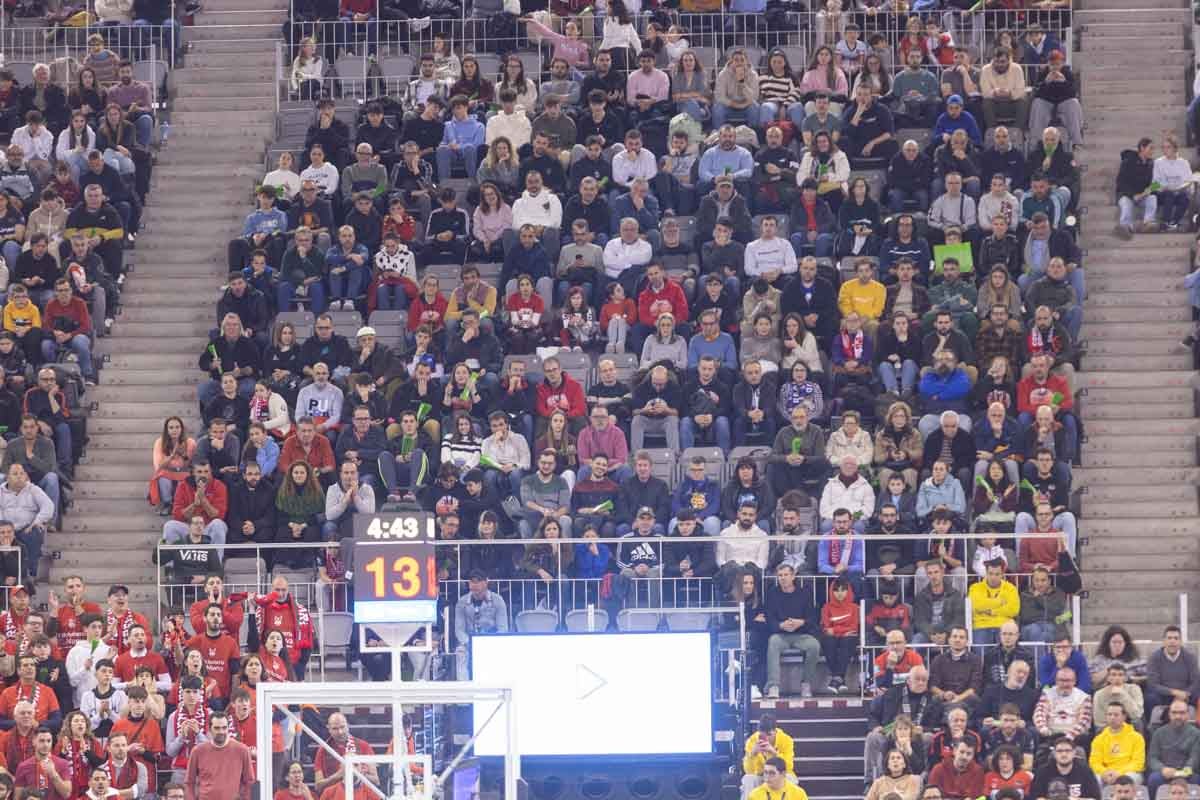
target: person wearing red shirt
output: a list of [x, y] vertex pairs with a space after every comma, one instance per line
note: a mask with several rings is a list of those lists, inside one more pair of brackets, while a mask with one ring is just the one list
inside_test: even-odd
[[130, 609], [128, 603], [128, 587], [124, 585], [112, 585], [108, 591], [108, 609], [105, 616], [106, 643], [115, 648], [118, 654], [123, 653], [131, 647], [130, 632], [135, 625], [139, 625], [148, 631], [150, 627], [148, 620], [141, 614]]
[[84, 638], [84, 630], [79, 618], [85, 613], [102, 615], [103, 611], [98, 603], [87, 601], [85, 597], [86, 586], [83, 578], [77, 575], [68, 575], [64, 581], [64, 598], [60, 599], [56, 592], [50, 591], [47, 600], [47, 606], [50, 613], [56, 620], [58, 645], [61, 651], [66, 653], [79, 641]]
[[648, 329], [644, 333], [643, 338], [653, 331], [658, 317], [663, 313], [672, 313], [677, 320], [687, 320], [689, 316], [687, 300], [682, 288], [678, 283], [666, 277], [661, 264], [652, 263], [647, 266], [645, 275], [647, 282], [646, 286], [638, 296], [638, 323]]
[[230, 720], [227, 713], [219, 711], [211, 715], [208, 738], [195, 746], [188, 760], [184, 784], [187, 800], [250, 800], [254, 774], [249, 748], [230, 737]]
[[204, 617], [205, 627], [204, 632], [189, 639], [184, 646], [176, 649], [176, 658], [179, 663], [183, 662], [185, 650], [197, 649], [202, 653], [207, 674], [217, 682], [217, 697], [224, 699], [229, 697], [233, 676], [238, 670], [240, 662], [240, 648], [236, 639], [223, 632], [223, 611], [220, 605], [210, 604], [206, 609]]
[[444, 320], [448, 305], [447, 299], [439, 291], [438, 278], [431, 276], [426, 276], [421, 283], [421, 291], [408, 308], [408, 331], [413, 334], [422, 324], [429, 326], [435, 333], [444, 329]]
[[255, 629], [259, 642], [266, 642], [269, 633], [276, 630], [282, 633], [285, 647], [298, 680], [303, 680], [307, 664], [314, 643], [314, 630], [308, 609], [289, 593], [288, 580], [279, 574], [272, 580], [272, 593], [255, 598]]
[[956, 742], [951, 755], [946, 755], [931, 771], [926, 786], [937, 786], [941, 791], [944, 798], [976, 798], [983, 794], [985, 773], [982, 766], [975, 761], [976, 747], [973, 742], [966, 739]]
[[286, 475], [294, 462], [302, 460], [321, 474], [331, 474], [337, 466], [332, 446], [327, 438], [317, 431], [315, 423], [308, 417], [301, 417], [297, 422], [294, 432], [285, 440], [280, 453], [277, 470], [280, 476]]
[[257, 654], [263, 666], [264, 679], [279, 682], [295, 680], [290, 663], [285, 657], [285, 641], [282, 631], [272, 630], [267, 635]]
[[567, 415], [569, 428], [573, 434], [578, 434], [588, 422], [587, 409], [583, 388], [575, 379], [563, 372], [559, 361], [551, 356], [542, 363], [544, 379], [536, 388], [536, 408], [538, 419], [538, 435], [544, 432], [553, 411], [561, 410]]
[[0, 734], [0, 753], [4, 767], [11, 772], [21, 763], [33, 754], [33, 738], [38, 726], [33, 705], [27, 701], [19, 701], [13, 709], [14, 726], [4, 734]]
[[196, 516], [202, 517], [205, 523], [205, 533], [214, 544], [221, 545], [225, 543], [227, 535], [227, 527], [224, 520], [228, 507], [228, 493], [226, 485], [220, 480], [214, 478], [211, 464], [200, 459], [192, 462], [192, 473], [189, 478], [177, 484], [172, 510], [172, 519], [163, 525], [163, 542], [171, 545], [187, 541], [189, 522]]
[[917, 651], [907, 646], [907, 640], [903, 631], [893, 630], [886, 633], [886, 650], [875, 658], [875, 686], [884, 690], [904, 683], [910, 670], [917, 666], [923, 666], [923, 659]]
[[18, 681], [0, 693], [0, 728], [12, 728], [14, 709], [19, 702], [28, 701], [33, 705], [36, 722], [47, 724], [53, 729], [59, 729], [62, 719], [62, 713], [56, 696], [52, 688], [36, 681], [37, 661], [33, 655], [18, 657]]
[[114, 662], [115, 687], [124, 690], [134, 685], [136, 673], [141, 666], [152, 670], [158, 689], [163, 692], [168, 692], [171, 687], [171, 675], [164, 658], [148, 648], [148, 635], [145, 627], [137, 623], [129, 629], [129, 649], [117, 656]]
[[304, 767], [300, 761], [290, 761], [283, 772], [286, 783], [286, 787], [278, 789], [275, 794], [273, 800], [316, 800], [315, 796], [304, 782]]
[[[148, 784], [146, 792], [154, 792], [157, 785], [157, 758], [165, 749], [160, 725], [147, 714], [147, 692], [142, 686], [132, 686], [125, 690], [127, 699], [126, 714], [115, 722], [109, 737], [110, 764], [115, 761], [120, 764], [119, 745], [114, 744], [115, 737], [124, 737], [129, 754], [145, 768]], [[118, 785], [120, 770], [109, 769], [114, 786]], [[138, 796], [145, 796], [145, 791]]]
[[56, 361], [59, 350], [75, 354], [85, 381], [94, 382], [95, 376], [92, 359], [90, 338], [92, 324], [86, 301], [73, 294], [70, 280], [64, 276], [54, 282], [54, 297], [46, 305], [43, 315], [46, 335], [42, 339], [41, 347], [44, 360], [49, 363]]
[[1056, 454], [1059, 460], [1069, 463], [1073, 460], [1078, 444], [1078, 427], [1073, 411], [1073, 397], [1067, 378], [1051, 373], [1054, 358], [1047, 353], [1039, 353], [1030, 360], [1030, 373], [1017, 384], [1017, 407], [1019, 412], [1018, 421], [1023, 428], [1029, 428], [1039, 406], [1049, 406], [1054, 413], [1056, 420], [1062, 424], [1065, 442], [1064, 448], [1066, 452]]
[[[243, 688], [233, 690], [230, 699], [230, 733], [231, 737], [250, 748], [251, 757], [256, 769], [258, 756], [257, 741], [257, 719], [250, 691]], [[271, 724], [272, 735], [271, 752], [277, 754], [284, 750], [281, 726], [277, 721]]]
[[207, 606], [214, 603], [222, 607], [224, 632], [238, 640], [245, 613], [243, 602], [248, 595], [244, 591], [225, 596], [223, 592], [223, 579], [220, 574], [214, 573], [207, 576], [204, 583], [206, 596], [192, 603], [189, 609], [189, 616], [193, 630], [199, 631], [205, 627], [204, 618]]
[[20, 637], [30, 610], [30, 599], [28, 591], [25, 587], [18, 585], [9, 592], [9, 609], [0, 614], [0, 630], [3, 634], [5, 643], [14, 642]]
[[[52, 754], [53, 742], [53, 734], [51, 726], [39, 726], [33, 737], [34, 754], [22, 762], [14, 769], [14, 782], [18, 790], [38, 790], [44, 792], [45, 800], [69, 800], [72, 795], [72, 784], [70, 778], [70, 766], [67, 761]], [[22, 792], [19, 796], [28, 796]]]
[[[328, 744], [340, 755], [372, 755], [375, 753], [368, 742], [350, 735], [347, 719], [341, 712], [332, 712], [327, 720]], [[342, 785], [344, 771], [342, 765], [322, 747], [317, 753], [314, 762], [315, 788], [323, 795], [330, 787]], [[360, 765], [360, 771], [374, 781], [378, 781], [378, 775], [374, 764], [364, 763]]]
[[[40, 637], [45, 637], [45, 630], [46, 622], [44, 616], [37, 612], [30, 612], [26, 616], [20, 632], [15, 639], [6, 638], [4, 645], [4, 650], [7, 655], [14, 656], [24, 655], [30, 652], [29, 648], [32, 641]], [[55, 643], [51, 643], [50, 657], [61, 662], [63, 655]]]

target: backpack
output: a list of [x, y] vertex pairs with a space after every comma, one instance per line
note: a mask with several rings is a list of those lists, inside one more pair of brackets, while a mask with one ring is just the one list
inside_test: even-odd
[[669, 138], [674, 136], [677, 131], [686, 134], [689, 140], [689, 152], [693, 152], [704, 139], [702, 127], [700, 122], [686, 113], [680, 112], [671, 118], [669, 125]]
[[[735, 143], [753, 152], [757, 150], [759, 146], [758, 137], [753, 128], [743, 124], [735, 126]], [[711, 147], [717, 144], [720, 132], [714, 129], [705, 141], [706, 147]]]

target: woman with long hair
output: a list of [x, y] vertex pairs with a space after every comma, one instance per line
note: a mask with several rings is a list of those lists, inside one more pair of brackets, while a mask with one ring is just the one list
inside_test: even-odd
[[741, 614], [731, 613], [721, 614], [718, 647], [722, 650], [739, 650], [742, 646], [742, 631], [744, 625], [745, 637], [745, 656], [747, 661], [749, 684], [754, 690], [761, 690], [766, 681], [766, 645], [770, 634], [762, 593], [759, 586], [757, 570], [739, 568], [731, 570], [723, 570], [718, 576], [717, 592], [726, 595], [729, 601], [726, 605], [743, 608]]
[[573, 286], [567, 291], [560, 317], [557, 321], [558, 327], [558, 339], [563, 347], [587, 350], [595, 349], [600, 341], [601, 329], [592, 306], [588, 304], [584, 286]]
[[1098, 690], [1107, 683], [1107, 669], [1114, 663], [1121, 663], [1125, 668], [1127, 679], [1143, 687], [1147, 681], [1147, 660], [1140, 653], [1128, 630], [1118, 625], [1112, 625], [1105, 629], [1100, 638], [1095, 654], [1089, 659], [1088, 668], [1091, 675], [1094, 690]]
[[568, 575], [573, 562], [574, 548], [570, 542], [564, 544], [560, 522], [552, 516], [543, 516], [530, 543], [525, 545], [524, 553], [519, 565], [527, 579], [541, 580], [531, 588], [523, 591], [519, 606], [525, 608], [531, 608], [538, 604], [553, 608], [560, 608], [556, 594], [550, 589], [559, 578]]
[[495, 93], [493, 82], [480, 74], [478, 62], [476, 56], [472, 54], [465, 54], [461, 60], [461, 75], [452, 86], [447, 96], [451, 97], [459, 95], [467, 97], [470, 104], [471, 113], [483, 120], [490, 104], [494, 101]]
[[300, 41], [298, 53], [292, 64], [289, 83], [291, 93], [302, 100], [318, 100], [322, 95], [322, 81], [325, 69], [324, 61], [317, 51], [317, 45], [314, 37], [305, 37]]
[[450, 412], [463, 411], [475, 419], [482, 420], [487, 417], [487, 394], [472, 375], [470, 368], [462, 361], [453, 366], [446, 381], [442, 403], [443, 407]]
[[[91, 723], [86, 714], [79, 710], [71, 710], [64, 716], [54, 753], [70, 765], [70, 778], [73, 792], [72, 797], [82, 797], [88, 788], [89, 777], [92, 769], [105, 763], [107, 755], [102, 743], [93, 732]], [[111, 718], [116, 719], [118, 713], [115, 708]], [[112, 719], [108, 719], [108, 727], [111, 727]]]
[[836, 214], [849, 190], [850, 166], [847, 156], [837, 145], [830, 134], [825, 131], [819, 131], [813, 137], [811, 146], [804, 152], [797, 175], [797, 184], [802, 185], [805, 179], [815, 180], [818, 185], [818, 196], [825, 201]]
[[711, 116], [712, 91], [709, 84], [707, 72], [694, 51], [686, 48], [680, 56], [671, 74], [671, 85], [672, 99], [676, 104], [680, 111], [687, 114], [697, 121], [702, 123]]
[[767, 69], [759, 77], [760, 118], [758, 127], [766, 128], [772, 122], [789, 117], [799, 131], [803, 123], [804, 115], [800, 84], [784, 50], [776, 48], [769, 53], [767, 59]]
[[997, 792], [1003, 790], [1016, 789], [1022, 797], [1028, 796], [1032, 787], [1033, 775], [1023, 768], [1023, 757], [1021, 751], [1016, 746], [1005, 744], [996, 748], [990, 759], [990, 769], [984, 777], [984, 794], [989, 797], [995, 797]]
[[868, 86], [876, 100], [887, 97], [891, 93], [892, 79], [880, 56], [876, 53], [872, 52], [866, 56], [863, 68], [856, 76], [852, 90], [856, 90], [859, 85], [864, 84]]
[[262, 664], [264, 680], [283, 682], [295, 680], [295, 674], [286, 650], [286, 645], [282, 632], [276, 628], [268, 632], [258, 651], [257, 656]]
[[555, 410], [549, 417], [544, 433], [535, 441], [531, 453], [540, 454], [548, 450], [554, 453], [556, 461], [555, 473], [562, 477], [572, 491], [574, 487], [579, 464], [576, 445], [576, 437], [570, 433], [567, 415], [561, 410]]
[[256, 697], [256, 691], [259, 683], [268, 680], [261, 657], [255, 653], [249, 653], [242, 657], [240, 668], [235, 680], [235, 688], [240, 688], [250, 692], [252, 703]]
[[286, 439], [292, 428], [287, 402], [281, 395], [273, 390], [267, 380], [258, 380], [255, 385], [253, 396], [249, 402], [249, 418], [251, 422], [261, 424], [268, 433], [279, 440]]
[[293, 760], [286, 764], [281, 773], [286, 785], [276, 790], [272, 800], [318, 800], [305, 782], [304, 766], [299, 760]]
[[464, 411], [458, 411], [453, 414], [442, 441], [440, 457], [440, 464], [454, 464], [461, 475], [478, 466], [481, 454], [482, 441], [475, 431], [474, 425], [469, 414]]
[[835, 63], [832, 49], [825, 44], [817, 48], [800, 82], [800, 91], [806, 102], [806, 113], [813, 113], [816, 104], [813, 96], [819, 93], [827, 94], [831, 99], [829, 112], [840, 117], [849, 91], [848, 79], [845, 74]]
[[516, 95], [516, 106], [518, 110], [532, 111], [536, 106], [538, 95], [538, 90], [534, 81], [526, 77], [523, 63], [517, 55], [509, 54], [505, 61], [496, 86], [496, 93], [498, 97], [504, 89], [511, 89]]
[[267, 350], [264, 360], [264, 376], [270, 389], [283, 397], [289, 407], [294, 405], [300, 384], [303, 379], [303, 362], [295, 327], [291, 322], [284, 322], [276, 325], [272, 343]]
[[547, 326], [545, 301], [535, 289], [533, 279], [527, 274], [522, 273], [516, 277], [516, 290], [505, 299], [504, 310], [508, 323], [506, 352], [517, 355], [532, 354], [537, 346], [544, 340]]
[[874, 461], [878, 471], [879, 486], [886, 487], [893, 473], [900, 473], [908, 487], [916, 487], [923, 458], [923, 438], [913, 422], [911, 409], [906, 402], [894, 402], [887, 410], [883, 422], [876, 431]]
[[477, 169], [476, 178], [481, 187], [488, 182], [498, 188], [506, 200], [510, 202], [520, 195], [524, 188], [518, 186], [519, 180], [520, 166], [515, 150], [507, 137], [500, 136], [495, 138], [489, 147], [488, 152]]
[[869, 187], [864, 177], [859, 176], [852, 179], [849, 188], [848, 196], [838, 209], [839, 229], [843, 232], [853, 232], [853, 224], [863, 219], [869, 221], [872, 230], [880, 230], [880, 212], [878, 204], [870, 195]]
[[512, 208], [503, 198], [496, 184], [489, 181], [479, 185], [479, 202], [473, 213], [471, 253], [482, 261], [493, 262], [503, 261], [504, 257], [502, 241], [504, 232], [512, 228]]
[[435, 62], [435, 78], [445, 84], [451, 84], [457, 81], [462, 75], [462, 65], [459, 58], [454, 51], [452, 42], [446, 35], [440, 32], [435, 32], [432, 38], [432, 50]]
[[[313, 543], [321, 540], [321, 518], [325, 508], [324, 494], [313, 470], [305, 461], [299, 460], [289, 466], [276, 495], [276, 507], [281, 524], [277, 527], [276, 541], [292, 543]], [[274, 563], [294, 568], [301, 568], [311, 565], [315, 559], [310, 551], [299, 549], [280, 549], [274, 553]]]
[[71, 167], [73, 179], [78, 180], [87, 163], [87, 154], [97, 147], [96, 135], [89, 125], [85, 111], [77, 110], [72, 113], [70, 124], [59, 133], [55, 149], [55, 155], [58, 162], [67, 164]]
[[110, 102], [105, 108], [104, 113], [96, 133], [96, 148], [102, 152], [105, 162], [114, 167], [122, 175], [134, 175], [136, 171], [133, 159], [134, 151], [138, 148], [135, 128], [118, 105]]
[[900, 749], [890, 749], [884, 757], [884, 771], [870, 786], [866, 795], [866, 800], [880, 800], [894, 793], [903, 800], [917, 800], [921, 786], [921, 779], [919, 775], [913, 775], [905, 755]]
[[607, 340], [605, 353], [626, 353], [626, 343], [628, 332], [638, 319], [638, 310], [634, 301], [626, 296], [623, 286], [618, 281], [614, 281], [607, 286], [607, 297], [601, 309], [600, 320], [600, 327], [605, 333]]
[[[1014, 524], [1016, 512], [1020, 502], [1020, 490], [1016, 482], [1012, 481], [1002, 461], [992, 460], [983, 467], [983, 472], [976, 475], [972, 500], [973, 526], [976, 532], [1011, 530]], [[980, 545], [984, 546], [985, 542], [981, 540]]]
[[206, 668], [202, 651], [195, 648], [190, 648], [183, 654], [180, 662], [183, 666], [178, 677], [174, 682], [169, 696], [166, 700], [169, 706], [176, 707], [180, 704], [180, 685], [182, 680], [187, 677], [192, 676], [199, 678], [202, 686], [201, 704], [211, 706], [215, 701], [219, 701], [219, 685], [215, 678], [209, 675]]
[[183, 420], [177, 416], [170, 416], [164, 422], [162, 433], [155, 441], [152, 456], [152, 460], [155, 472], [150, 482], [148, 498], [151, 505], [156, 506], [161, 516], [170, 516], [176, 486], [189, 476], [191, 463], [197, 444], [195, 440], [187, 435]]
[[666, 311], [657, 317], [654, 333], [647, 337], [643, 345], [639, 369], [645, 371], [658, 364], [663, 364], [677, 374], [681, 374], [687, 367], [687, 355], [688, 341], [677, 333], [674, 315]]
[[562, 23], [562, 34], [530, 17], [522, 17], [531, 38], [536, 37], [553, 45], [552, 59], [563, 59], [573, 69], [586, 70], [591, 68], [591, 56], [588, 41], [591, 37], [584, 39], [580, 21], [574, 18], [566, 18]]
[[810, 378], [807, 366], [803, 361], [798, 360], [793, 362], [787, 373], [789, 379], [780, 385], [779, 392], [778, 409], [785, 419], [790, 419], [792, 410], [802, 405], [807, 408], [811, 420], [822, 418], [825, 409], [824, 394], [820, 385]]
[[99, 120], [99, 116], [106, 105], [106, 89], [98, 82], [95, 70], [91, 67], [85, 66], [79, 70], [76, 85], [72, 89], [68, 99], [68, 104], [72, 111], [79, 111], [84, 113], [89, 125], [95, 126]]
[[886, 391], [899, 395], [904, 399], [912, 395], [916, 387], [922, 351], [921, 341], [912, 329], [909, 318], [904, 312], [896, 312], [889, 323], [881, 324], [878, 330], [878, 342], [875, 353], [876, 372]]
[[612, 59], [612, 71], [620, 75], [625, 75], [631, 67], [632, 61], [629, 50], [633, 51], [632, 56], [636, 57], [642, 49], [642, 42], [637, 33], [632, 16], [623, 0], [608, 0], [608, 12], [603, 21], [603, 38], [597, 48], [597, 52], [608, 51]]

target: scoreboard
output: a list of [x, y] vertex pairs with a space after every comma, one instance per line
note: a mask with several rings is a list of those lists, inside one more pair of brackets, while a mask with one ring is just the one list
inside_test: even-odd
[[433, 514], [422, 511], [399, 511], [354, 516], [354, 618], [357, 623], [430, 623], [436, 621], [438, 588], [434, 542], [436, 529]]

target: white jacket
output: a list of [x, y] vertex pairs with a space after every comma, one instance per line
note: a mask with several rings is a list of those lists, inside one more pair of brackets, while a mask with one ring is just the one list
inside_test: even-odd
[[843, 507], [852, 513], [861, 512], [860, 517], [864, 521], [871, 516], [874, 510], [875, 496], [868, 482], [860, 475], [850, 487], [846, 487], [837, 475], [829, 479], [822, 493], [819, 510], [822, 520], [832, 519], [834, 512]]
[[[71, 129], [67, 128], [60, 132], [54, 149], [56, 160], [61, 161], [66, 161], [70, 155], [74, 152], [71, 147]], [[85, 129], [81, 144], [83, 155], [95, 148], [96, 140], [95, 133], [88, 125]], [[13, 135], [15, 141], [16, 132]]]
[[640, 238], [632, 244], [627, 244], [618, 236], [608, 241], [604, 247], [603, 258], [606, 277], [616, 278], [626, 269], [632, 266], [639, 266], [649, 263], [653, 256], [652, 248], [649, 242]]
[[11, 136], [11, 144], [20, 146], [26, 161], [37, 159], [49, 161], [54, 150], [54, 135], [43, 125], [36, 136], [30, 133], [28, 125], [24, 125], [14, 130]]
[[656, 157], [650, 151], [643, 147], [639, 152], [636, 158], [629, 158], [629, 151], [623, 150], [612, 157], [611, 168], [614, 183], [624, 187], [628, 188], [635, 178], [641, 177], [650, 182], [658, 173]]
[[288, 407], [285, 399], [279, 393], [271, 392], [268, 401], [268, 418], [262, 423], [268, 432], [277, 432], [281, 437], [286, 437], [291, 429], [291, 425]]
[[822, 178], [818, 178], [818, 163], [807, 150], [804, 154], [797, 175], [797, 185], [801, 185], [805, 179], [812, 178], [823, 183], [840, 183], [844, 190], [848, 190], [848, 182], [850, 175], [850, 167], [848, 159], [843, 151], [838, 150], [832, 157], [826, 166], [828, 170]]
[[[1170, 160], [1164, 155], [1155, 159], [1153, 167], [1153, 181], [1160, 183], [1166, 190], [1178, 191], [1183, 189], [1186, 181], [1190, 179], [1193, 171], [1188, 161], [1180, 156]], [[16, 140], [16, 131], [13, 135], [14, 143]]]
[[518, 109], [510, 116], [501, 111], [487, 121], [485, 132], [485, 143], [490, 146], [498, 137], [507, 138], [511, 144], [513, 152], [523, 145], [529, 143], [531, 139], [531, 123], [527, 115], [522, 110]]
[[[104, 659], [116, 660], [117, 654], [115, 649], [101, 640], [93, 651], [90, 643], [85, 639], [76, 643], [66, 655], [65, 664], [69, 680], [73, 688], [76, 707], [79, 707], [83, 695], [90, 692], [97, 684], [94, 672], [95, 665]], [[91, 658], [91, 668], [84, 666]]]
[[537, 196], [531, 195], [526, 189], [512, 206], [513, 228], [518, 231], [524, 224], [538, 225], [548, 228], [560, 229], [562, 220], [562, 207], [560, 199], [545, 187]]
[[418, 281], [414, 254], [405, 244], [400, 244], [395, 255], [389, 254], [384, 247], [378, 251], [375, 257], [375, 266], [380, 272], [393, 273], [407, 278], [415, 283]]
[[733, 523], [720, 532], [721, 540], [716, 543], [716, 563], [721, 566], [732, 561], [740, 564], [751, 563], [766, 570], [769, 554], [769, 542], [765, 532], [755, 525], [747, 531], [742, 531], [737, 524]]

